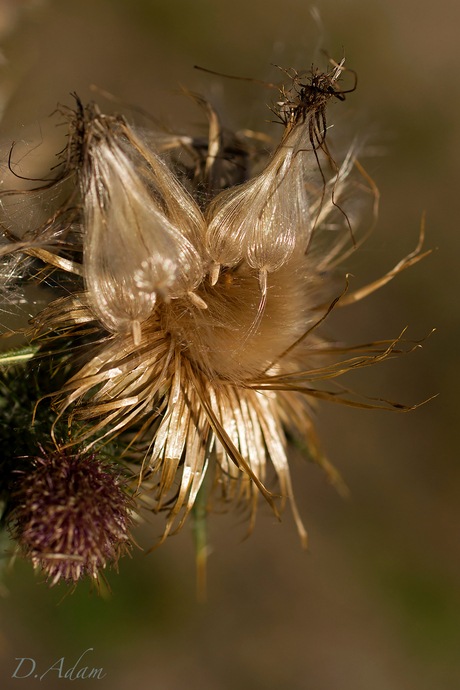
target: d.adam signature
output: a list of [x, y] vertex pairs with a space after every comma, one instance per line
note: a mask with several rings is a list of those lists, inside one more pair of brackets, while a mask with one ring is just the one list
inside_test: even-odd
[[79, 658], [73, 666], [65, 670], [65, 657], [61, 658], [41, 674], [34, 672], [38, 669], [34, 659], [25, 657], [14, 659], [19, 662], [11, 678], [23, 679], [32, 677], [41, 681], [48, 673], [55, 677], [71, 680], [84, 679], [103, 679], [106, 675], [102, 668], [96, 668], [82, 665], [87, 661], [82, 662], [83, 657], [94, 648], [88, 648]]

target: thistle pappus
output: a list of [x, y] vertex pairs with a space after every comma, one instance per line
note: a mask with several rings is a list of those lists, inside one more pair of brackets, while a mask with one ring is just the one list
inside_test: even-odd
[[[344, 68], [343, 60], [329, 71], [288, 72], [273, 111], [284, 129], [280, 142], [267, 154], [270, 138], [247, 130], [236, 134], [223, 129], [215, 110], [201, 96], [190, 94], [204, 109], [209, 119], [209, 138], [180, 135], [165, 129], [148, 130], [130, 125], [124, 116], [103, 114], [95, 104], [58, 109], [69, 125], [69, 136], [57, 176], [45, 188], [59, 185], [69, 192], [40, 227], [24, 227], [20, 237], [9, 231], [3, 254], [19, 252], [35, 256], [58, 275], [75, 276], [66, 294], [53, 301], [32, 320], [33, 337], [45, 347], [52, 338], [83, 339], [80, 357], [62, 351], [61, 361], [74, 367], [65, 384], [51, 396], [59, 418], [68, 416], [71, 436], [68, 445], [85, 443], [88, 448], [118, 434], [138, 471], [141, 500], [154, 511], [167, 511], [167, 521], [162, 540], [182, 526], [208, 473], [208, 506], [215, 499], [248, 505], [253, 525], [259, 494], [263, 495], [277, 513], [289, 499], [303, 545], [307, 535], [295, 505], [288, 464], [287, 433], [300, 437], [334, 480], [338, 477], [321, 454], [313, 428], [311, 407], [320, 399], [368, 408], [410, 409], [390, 402], [355, 402], [342, 387], [331, 388], [336, 377], [347, 371], [369, 366], [398, 351], [402, 338], [350, 348], [325, 342], [317, 330], [333, 307], [356, 301], [420, 258], [419, 248], [384, 278], [353, 294], [337, 288], [336, 264], [356, 244], [351, 224], [354, 194], [369, 181], [352, 147], [337, 166], [326, 145], [326, 108], [329, 101], [346, 97], [339, 84]], [[265, 486], [269, 462], [274, 468], [279, 486], [273, 493]], [[250, 162], [266, 157], [266, 166], [252, 178]]]

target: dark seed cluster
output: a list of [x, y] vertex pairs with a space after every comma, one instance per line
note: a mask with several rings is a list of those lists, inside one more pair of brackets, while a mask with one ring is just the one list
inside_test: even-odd
[[11, 534], [18, 542], [25, 557], [31, 560], [36, 569], [40, 568], [46, 575], [52, 587], [61, 578], [74, 583], [85, 576], [97, 579], [99, 570], [109, 563], [117, 565], [119, 559], [130, 548], [131, 502], [120, 481], [116, 466], [104, 461], [94, 452], [79, 453], [63, 449], [43, 454], [34, 459], [32, 471], [20, 475], [16, 488], [17, 507], [11, 515], [9, 523]]

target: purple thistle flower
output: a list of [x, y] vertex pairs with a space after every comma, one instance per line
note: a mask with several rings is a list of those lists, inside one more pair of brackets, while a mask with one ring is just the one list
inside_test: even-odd
[[130, 514], [132, 507], [131, 499], [123, 490], [116, 465], [104, 461], [94, 452], [75, 452], [63, 448], [50, 452], [42, 451], [43, 455], [34, 459], [32, 471], [21, 476], [16, 485], [17, 507], [11, 517], [9, 526], [12, 535], [18, 542], [26, 558], [32, 561], [34, 568], [44, 570], [53, 587], [61, 578], [75, 583], [87, 575], [97, 580], [99, 570], [111, 562], [116, 568], [119, 558], [131, 548], [128, 528], [133, 523]]

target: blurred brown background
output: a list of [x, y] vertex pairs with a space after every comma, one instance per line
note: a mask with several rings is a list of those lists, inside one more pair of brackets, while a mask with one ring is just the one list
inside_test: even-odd
[[[180, 126], [202, 121], [200, 113], [185, 99], [172, 93], [180, 83], [213, 99], [228, 126], [260, 128], [269, 116], [264, 105], [272, 95], [258, 85], [224, 80], [193, 71], [195, 63], [225, 73], [277, 80], [272, 63], [309, 69], [312, 60], [325, 67], [319, 46], [339, 60], [344, 46], [348, 65], [359, 73], [358, 90], [331, 110], [331, 119], [348, 132], [367, 136], [377, 155], [366, 164], [381, 192], [380, 219], [373, 236], [348, 263], [357, 286], [381, 276], [416, 246], [423, 210], [427, 215], [427, 246], [438, 250], [362, 303], [334, 313], [328, 327], [340, 340], [357, 343], [396, 336], [409, 325], [408, 337], [422, 338], [435, 326], [437, 331], [420, 350], [345, 381], [361, 392], [414, 404], [438, 393], [439, 397], [409, 414], [354, 410], [323, 404], [318, 417], [319, 433], [331, 461], [339, 468], [351, 490], [351, 499], [344, 502], [326, 482], [320, 470], [294, 454], [292, 466], [297, 500], [309, 531], [310, 551], [303, 554], [288, 509], [280, 526], [263, 505], [252, 537], [242, 542], [246, 527], [235, 514], [211, 516], [208, 604], [196, 604], [193, 547], [189, 528], [147, 557], [138, 551], [120, 563], [120, 576], [108, 573], [114, 598], [89, 597], [87, 583], [57, 606], [66, 589], [38, 585], [30, 565], [17, 563], [5, 580], [10, 594], [0, 600], [0, 675], [2, 687], [32, 687], [39, 679], [11, 679], [19, 657], [33, 657], [41, 673], [65, 656], [64, 671], [86, 650], [89, 667], [103, 667], [106, 675], [98, 687], [119, 690], [144, 686], [156, 690], [452, 690], [460, 688], [460, 575], [459, 521], [460, 471], [457, 452], [458, 344], [460, 337], [457, 315], [458, 286], [459, 92], [458, 86], [460, 5], [454, 0], [325, 0], [317, 2], [323, 28], [313, 21], [308, 1], [234, 0], [51, 0], [40, 2], [1, 1], [0, 8], [3, 54], [0, 96], [5, 105], [1, 139], [21, 138], [21, 128], [49, 115], [58, 101], [71, 105], [70, 92], [76, 91], [84, 101], [94, 97], [88, 86], [93, 83]], [[161, 519], [136, 537], [146, 547], [162, 529]], [[54, 671], [41, 681], [46, 688], [62, 687]]]

